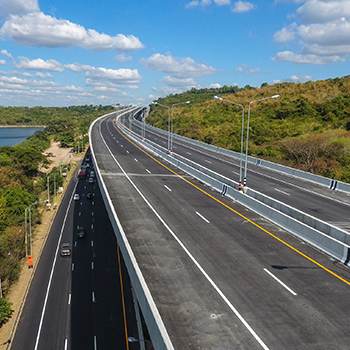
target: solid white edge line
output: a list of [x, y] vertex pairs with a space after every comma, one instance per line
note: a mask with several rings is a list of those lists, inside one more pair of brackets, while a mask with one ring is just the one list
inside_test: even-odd
[[267, 269], [265, 267], [264, 270], [266, 272], [279, 283], [292, 294], [295, 296], [298, 294], [296, 293], [280, 280]]
[[65, 342], [64, 349], [67, 350], [68, 348], [68, 340], [66, 337]]

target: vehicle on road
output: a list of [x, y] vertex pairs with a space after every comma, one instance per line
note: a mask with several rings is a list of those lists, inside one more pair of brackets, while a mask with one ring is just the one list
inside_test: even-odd
[[86, 168], [87, 167], [83, 166], [79, 169], [78, 176], [78, 178], [85, 178], [86, 174]]
[[91, 199], [92, 197], [92, 193], [87, 193], [86, 197], [87, 199]]
[[85, 231], [83, 226], [77, 225], [77, 235], [80, 239], [81, 238], [85, 236]]
[[91, 176], [88, 181], [90, 183], [88, 184], [93, 184], [94, 182], [94, 180]]
[[80, 196], [77, 192], [74, 196], [74, 200], [80, 200]]
[[64, 243], [61, 245], [61, 249], [60, 254], [62, 256], [70, 256], [71, 254], [71, 244], [69, 243]]

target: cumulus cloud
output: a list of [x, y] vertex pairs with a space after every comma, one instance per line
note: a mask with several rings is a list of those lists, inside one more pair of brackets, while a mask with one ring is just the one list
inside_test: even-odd
[[211, 74], [215, 73], [216, 71], [213, 67], [205, 65], [206, 64], [197, 63], [189, 57], [184, 58], [174, 57], [171, 55], [164, 55], [157, 53], [148, 58], [143, 58], [139, 61], [145, 68], [172, 74], [176, 78], [181, 79], [191, 77], [200, 77]]
[[297, 54], [293, 52], [289, 51], [282, 51], [284, 52], [279, 52], [276, 56], [271, 59], [274, 61], [289, 62], [293, 62], [299, 64], [316, 64], [316, 65], [332, 63], [338, 61], [345, 61], [345, 59], [337, 55], [327, 56], [319, 56], [311, 54]]
[[27, 59], [29, 58], [23, 57], [19, 57], [20, 61], [18, 64], [16, 63], [13, 64], [15, 68], [22, 69], [31, 70], [46, 71], [63, 72], [64, 68], [62, 64], [57, 61], [52, 59], [46, 60], [46, 61], [40, 58], [32, 60]]
[[256, 8], [256, 5], [252, 4], [252, 3], [239, 0], [240, 1], [238, 1], [234, 3], [232, 8], [232, 12], [239, 13], [247, 12]]
[[312, 76], [306, 75], [302, 75], [298, 76], [294, 75], [289, 78], [294, 81], [308, 81], [312, 79]]
[[2, 16], [6, 17], [10, 14], [19, 15], [21, 15], [33, 12], [37, 12], [39, 11], [38, 0], [1, 0], [0, 3], [0, 16]]
[[6, 65], [7, 62], [4, 60], [0, 60], [0, 65]]
[[198, 85], [194, 79], [190, 78], [181, 79], [174, 77], [169, 76], [165, 76], [164, 78], [159, 81], [163, 82], [167, 85], [172, 86], [180, 86], [188, 88], [198, 86]]
[[135, 84], [139, 83], [142, 78], [139, 74], [137, 69], [109, 69], [101, 67], [95, 67], [88, 65], [84, 65], [78, 63], [74, 64], [68, 64], [64, 66], [74, 72], [84, 72], [89, 83], [89, 84], [93, 84], [94, 81], [107, 81], [120, 84]]
[[[22, 7], [23, 12], [14, 10], [9, 13], [3, 26], [0, 30], [0, 36], [4, 39], [9, 38], [18, 44], [33, 47], [70, 47], [77, 46], [86, 49], [99, 51], [106, 50], [114, 50], [123, 52], [141, 49], [145, 47], [138, 38], [132, 35], [117, 34], [116, 36], [110, 36], [104, 33], [100, 33], [93, 29], [86, 29], [82, 26], [63, 19], [59, 19], [45, 14], [37, 9], [30, 10], [32, 6], [28, 8]], [[15, 0], [19, 3], [22, 1]], [[11, 5], [9, 10], [12, 10]]]
[[34, 75], [37, 77], [43, 79], [53, 78], [54, 77], [53, 75], [49, 73], [44, 73], [38, 72]]
[[334, 0], [330, 1], [322, 0], [306, 0], [304, 4], [298, 8], [296, 12], [297, 18], [303, 23], [299, 24], [295, 22], [290, 25], [283, 28], [274, 34], [274, 40], [279, 43], [289, 43], [296, 41], [301, 50], [300, 54], [290, 51], [286, 51], [280, 52], [272, 59], [276, 61], [288, 61], [296, 63], [315, 64], [326, 64], [338, 61], [345, 62], [350, 53], [350, 2], [347, 0]]

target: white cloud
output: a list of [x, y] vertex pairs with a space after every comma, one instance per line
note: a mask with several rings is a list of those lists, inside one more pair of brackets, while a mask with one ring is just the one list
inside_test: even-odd
[[36, 77], [44, 79], [52, 78], [54, 77], [53, 75], [49, 73], [45, 73], [37, 72], [35, 75]]
[[346, 0], [306, 0], [304, 4], [298, 8], [296, 12], [298, 19], [304, 23], [298, 24], [295, 22], [275, 33], [274, 38], [275, 42], [284, 43], [291, 42], [296, 39], [299, 48], [300, 46], [300, 53], [295, 53], [291, 51], [286, 51], [277, 53], [273, 60], [278, 61], [288, 61], [296, 63], [315, 64], [326, 64], [338, 61], [345, 62], [350, 53], [350, 1]]
[[217, 83], [212, 83], [214, 84], [210, 84], [209, 87], [210, 88], [220, 88], [221, 86], [221, 84]]
[[189, 57], [183, 58], [174, 57], [171, 55], [164, 55], [157, 53], [146, 59], [142, 58], [140, 62], [145, 68], [172, 74], [175, 77], [181, 79], [191, 77], [199, 77], [215, 73], [216, 71], [213, 67], [205, 65], [206, 64], [197, 63]]
[[107, 81], [120, 84], [138, 84], [142, 78], [139, 74], [137, 69], [109, 69], [101, 67], [95, 67], [88, 65], [84, 65], [77, 63], [73, 64], [69, 64], [65, 65], [65, 67], [77, 73], [81, 72], [85, 73], [87, 79], [88, 85], [95, 85], [94, 82], [103, 81]]
[[19, 57], [20, 61], [18, 64], [16, 63], [13, 64], [15, 68], [22, 69], [31, 70], [48, 71], [63, 72], [64, 68], [62, 64], [55, 60], [51, 59], [50, 59], [46, 61], [40, 58], [32, 60], [27, 59], [29, 58], [23, 57]]
[[76, 46], [92, 50], [107, 50], [128, 51], [142, 49], [144, 46], [138, 38], [132, 35], [117, 34], [116, 36], [112, 37], [106, 34], [100, 33], [93, 29], [86, 30], [83, 26], [73, 23], [67, 20], [58, 19], [40, 12], [32, 12], [22, 15], [9, 15], [3, 26], [0, 30], [0, 37], [12, 39], [15, 43], [31, 47], [35, 46], [42, 47], [69, 47]]
[[0, 60], [0, 65], [6, 65], [7, 62], [4, 60]]
[[169, 76], [165, 76], [164, 78], [159, 81], [163, 82], [167, 85], [171, 86], [188, 87], [186, 88], [194, 87], [198, 86], [198, 85], [194, 79], [190, 78], [181, 79], [174, 77]]
[[294, 81], [308, 81], [312, 79], [312, 77], [308, 75], [302, 75], [298, 76], [294, 75], [289, 78]]
[[185, 5], [185, 7], [186, 9], [195, 7], [199, 6], [199, 1], [193, 0], [195, 1], [192, 1]]
[[238, 72], [245, 74], [251, 74], [258, 73], [260, 72], [260, 68], [255, 68], [249, 67], [249, 66], [245, 64], [241, 64], [240, 66], [235, 69]]
[[316, 22], [323, 23], [332, 22], [330, 21], [338, 20], [343, 17], [348, 18], [350, 17], [350, 2], [347, 0], [307, 0], [302, 6], [298, 8], [297, 13], [301, 20], [306, 23], [312, 23]]
[[296, 36], [295, 30], [297, 26], [295, 22], [287, 27], [283, 28], [279, 31], [274, 34], [274, 41], [281, 43], [289, 42], [294, 40]]
[[0, 15], [6, 17], [10, 14], [21, 15], [33, 12], [37, 12], [39, 11], [38, 0], [0, 0]]
[[122, 62], [131, 61], [133, 59], [132, 56], [127, 56], [123, 53], [124, 54], [118, 55], [115, 56], [115, 60], [119, 61], [117, 62]]
[[311, 54], [307, 54], [305, 55], [301, 54], [297, 54], [290, 51], [282, 51], [284, 52], [279, 52], [276, 56], [272, 58], [273, 61], [288, 62], [293, 62], [299, 64], [316, 64], [316, 65], [332, 63], [338, 61], [345, 61], [341, 57], [336, 55], [330, 56], [319, 56]]
[[235, 2], [232, 8], [232, 12], [239, 13], [247, 12], [256, 8], [256, 5], [253, 4], [249, 2], [245, 2], [240, 0], [236, 2]]

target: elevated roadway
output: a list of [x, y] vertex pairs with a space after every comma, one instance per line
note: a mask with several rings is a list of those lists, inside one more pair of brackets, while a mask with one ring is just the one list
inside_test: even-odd
[[113, 115], [98, 120], [90, 130], [90, 139], [99, 179], [103, 188], [105, 202], [130, 275], [131, 281], [147, 323], [155, 349], [349, 349], [350, 337], [347, 322], [350, 309], [349, 302], [350, 274], [347, 268], [246, 209], [212, 191], [200, 183], [149, 154], [123, 136], [116, 128]]

